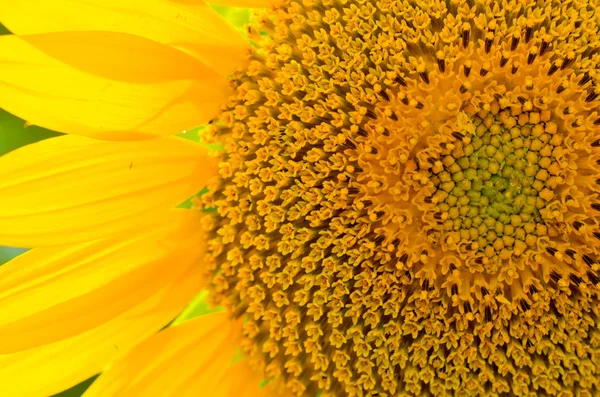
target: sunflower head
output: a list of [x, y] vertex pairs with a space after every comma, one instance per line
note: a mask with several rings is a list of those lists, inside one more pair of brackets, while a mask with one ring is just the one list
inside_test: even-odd
[[454, 1], [323, 1], [287, 2], [274, 11], [257, 17], [254, 49], [247, 68], [236, 73], [230, 81], [236, 92], [211, 130], [212, 137], [225, 143], [218, 180], [200, 206], [217, 209], [205, 219], [210, 236], [208, 259], [213, 298], [244, 317], [245, 350], [269, 376], [279, 379], [298, 395], [430, 395], [534, 395], [539, 392], [551, 395], [589, 395], [598, 392], [600, 348], [597, 256], [600, 158], [597, 74], [598, 22], [593, 6], [585, 2]]

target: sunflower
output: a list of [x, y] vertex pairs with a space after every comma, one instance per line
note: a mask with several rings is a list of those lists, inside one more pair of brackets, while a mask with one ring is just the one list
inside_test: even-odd
[[[17, 35], [0, 37], [0, 106], [34, 124], [69, 133], [16, 150], [0, 159], [0, 244], [35, 248], [0, 268], [0, 390], [7, 396], [51, 394], [101, 372], [85, 395], [300, 396], [600, 396], [600, 121], [598, 77], [600, 40], [597, 1], [443, 0], [285, 0], [276, 4], [226, 3], [258, 7], [243, 39], [200, 1], [29, 1], [26, 5], [0, 5], [0, 19]], [[225, 310], [185, 321], [172, 321], [201, 289], [208, 292], [207, 302]], [[169, 135], [207, 122], [202, 145]], [[174, 208], [193, 195], [192, 209]]]

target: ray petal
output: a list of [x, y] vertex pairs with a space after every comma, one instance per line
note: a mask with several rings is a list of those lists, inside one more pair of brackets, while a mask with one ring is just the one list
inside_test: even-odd
[[260, 378], [254, 370], [249, 365], [247, 360], [242, 359], [229, 367], [222, 379], [220, 383], [220, 390], [217, 390], [214, 396], [217, 397], [269, 397], [265, 389], [260, 389]]
[[278, 4], [279, 0], [206, 0], [210, 4], [219, 5], [231, 7], [250, 8], [268, 8]]
[[164, 212], [159, 210], [174, 207], [203, 188], [216, 171], [216, 160], [208, 156], [208, 150], [201, 145], [184, 139], [172, 138], [125, 142], [101, 141], [83, 137], [65, 135], [26, 146], [0, 157], [0, 244], [17, 247], [35, 247], [86, 241], [113, 235], [123, 231], [161, 223]]
[[67, 31], [105, 31], [127, 33], [143, 37], [172, 46], [193, 55], [221, 73], [230, 73], [243, 58], [248, 47], [248, 43], [243, 36], [224, 21], [215, 11], [202, 1], [142, 0], [21, 0], [14, 2], [0, 2], [0, 21], [14, 33], [19, 35]]
[[[168, 329], [150, 338], [132, 350], [100, 377], [83, 396], [90, 397], [125, 395], [150, 395], [160, 389], [161, 395], [194, 396], [200, 395], [215, 396], [222, 388], [222, 380], [231, 362], [238, 337], [237, 335], [239, 323], [232, 322], [228, 313], [221, 312], [205, 315]], [[201, 395], [195, 385], [202, 384]]]
[[123, 33], [88, 31], [77, 31], [18, 36], [10, 35], [0, 36], [0, 106], [30, 123], [58, 131], [104, 139], [125, 140], [175, 134], [202, 124], [211, 119], [227, 95], [226, 81], [201, 61], [176, 49], [145, 38]]
[[171, 210], [173, 214], [171, 224], [125, 236], [121, 235], [97, 241], [64, 246], [36, 248], [14, 259], [0, 268], [0, 354], [9, 354], [49, 344], [78, 335], [105, 323], [147, 300], [166, 285], [172, 284], [191, 268], [196, 267], [202, 250], [198, 233], [198, 214], [185, 210]]
[[52, 395], [70, 387], [104, 370], [111, 361], [124, 355], [130, 349], [168, 324], [197, 292], [200, 283], [199, 272], [192, 268], [175, 282], [167, 284], [144, 302], [96, 328], [74, 337], [46, 345], [11, 354], [0, 355], [0, 395], [15, 397], [34, 397]]

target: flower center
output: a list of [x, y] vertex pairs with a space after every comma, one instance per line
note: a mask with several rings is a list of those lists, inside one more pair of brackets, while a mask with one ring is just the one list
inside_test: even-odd
[[299, 396], [470, 395], [594, 395], [600, 393], [600, 263], [600, 249], [593, 241], [600, 239], [600, 153], [597, 75], [599, 39], [595, 2], [583, 1], [377, 1], [310, 1], [287, 3], [258, 17], [258, 26], [248, 28], [256, 47], [246, 67], [231, 78], [235, 94], [212, 127], [211, 136], [224, 144], [219, 178], [202, 199], [203, 207], [217, 209], [205, 217], [209, 243], [206, 265], [213, 300], [244, 319], [244, 350], [265, 374]]
[[[436, 189], [433, 199], [437, 205], [436, 218], [443, 222], [440, 229], [446, 237], [445, 242], [464, 242], [466, 249], [474, 253], [474, 258], [485, 264], [486, 272], [495, 273], [500, 263], [513, 257], [519, 257], [530, 247], [538, 248], [538, 239], [549, 235], [546, 224], [552, 222], [552, 217], [546, 209], [547, 204], [555, 199], [555, 189], [564, 183], [564, 168], [568, 166], [567, 153], [562, 144], [564, 138], [550, 118], [549, 110], [535, 110], [523, 111], [522, 106], [503, 107], [495, 100], [487, 108], [470, 115], [463, 114], [463, 125], [453, 134], [458, 138], [443, 149], [438, 159], [431, 159], [433, 163], [426, 168]], [[481, 264], [466, 262], [471, 272], [477, 271]]]

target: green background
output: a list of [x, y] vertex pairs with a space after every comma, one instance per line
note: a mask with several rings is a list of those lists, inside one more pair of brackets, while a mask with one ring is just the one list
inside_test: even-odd
[[[62, 134], [36, 126], [31, 126], [25, 127], [25, 121], [18, 118], [1, 109], [0, 110], [0, 156], [22, 146]], [[211, 6], [218, 12], [237, 29], [243, 33], [243, 28], [250, 20], [251, 12], [247, 9], [216, 6]], [[185, 312], [183, 317], [190, 318], [208, 312], [208, 308], [203, 303], [204, 294], [201, 294]], [[54, 397], [77, 397], [82, 395], [84, 391], [88, 388], [96, 377], [93, 377], [68, 390], [55, 395]], [[0, 266], [26, 250], [16, 248], [0, 246]], [[191, 139], [197, 140], [199, 128], [187, 132], [185, 137]], [[0, 24], [0, 35], [11, 33]], [[31, 375], [34, 376], [34, 370]]]

